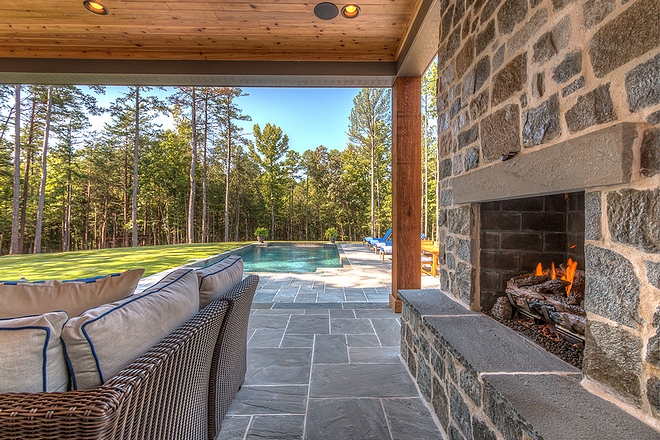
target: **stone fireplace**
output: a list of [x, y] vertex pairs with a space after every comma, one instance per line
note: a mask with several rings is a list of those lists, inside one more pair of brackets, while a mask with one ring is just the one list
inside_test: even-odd
[[[571, 255], [585, 271], [586, 287], [584, 304], [587, 314], [586, 337], [581, 385], [660, 430], [660, 29], [658, 25], [659, 0], [442, 0], [438, 71], [438, 96], [440, 223], [440, 293], [474, 311], [488, 310], [502, 293], [506, 277], [532, 270], [535, 258], [560, 260]], [[431, 374], [439, 393], [449, 396], [447, 406], [469, 400], [469, 393]], [[402, 347], [408, 364], [417, 351], [404, 340], [410, 328], [404, 325]], [[461, 424], [449, 419], [447, 429]], [[458, 429], [465, 438], [467, 430]]]

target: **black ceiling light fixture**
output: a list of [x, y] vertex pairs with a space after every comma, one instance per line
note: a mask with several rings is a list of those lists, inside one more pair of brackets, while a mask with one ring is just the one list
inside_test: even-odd
[[341, 10], [341, 15], [346, 18], [348, 19], [352, 19], [357, 17], [360, 13], [361, 12], [359, 6], [355, 4], [346, 4]]
[[91, 12], [100, 15], [108, 15], [109, 11], [108, 10], [105, 6], [100, 3], [94, 1], [86, 0], [83, 3], [84, 7]]
[[314, 9], [314, 14], [320, 19], [325, 20], [329, 20], [333, 19], [337, 16], [339, 12], [338, 8], [335, 4], [328, 2], [323, 2], [316, 5]]

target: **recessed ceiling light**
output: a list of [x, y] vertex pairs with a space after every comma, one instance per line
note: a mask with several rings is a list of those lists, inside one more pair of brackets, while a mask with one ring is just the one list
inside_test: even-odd
[[314, 9], [314, 14], [320, 19], [325, 20], [329, 20], [333, 19], [337, 16], [339, 11], [337, 6], [335, 4], [328, 2], [323, 2], [316, 5]]
[[341, 15], [346, 18], [353, 19], [351, 18], [356, 18], [360, 13], [360, 7], [354, 4], [348, 4], [343, 7], [341, 11]]
[[108, 10], [105, 6], [100, 3], [88, 0], [87, 0], [83, 2], [84, 7], [91, 12], [100, 15], [108, 15], [109, 11]]

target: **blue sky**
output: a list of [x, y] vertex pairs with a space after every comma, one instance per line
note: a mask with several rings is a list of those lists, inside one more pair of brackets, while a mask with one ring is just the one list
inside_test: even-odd
[[[251, 116], [252, 122], [242, 122], [245, 133], [252, 133], [252, 127], [257, 122], [262, 128], [268, 123], [277, 125], [288, 135], [290, 148], [300, 152], [323, 145], [330, 149], [345, 149], [347, 141], [348, 118], [353, 105], [353, 99], [361, 89], [352, 88], [245, 88], [242, 90], [250, 96], [238, 98], [237, 104], [244, 114]], [[98, 97], [100, 105], [106, 106], [122, 93], [126, 92], [126, 87], [107, 87], [105, 96]], [[92, 117], [93, 125], [109, 120], [109, 116], [99, 119]], [[158, 121], [166, 128], [171, 127], [171, 122], [165, 118]]]

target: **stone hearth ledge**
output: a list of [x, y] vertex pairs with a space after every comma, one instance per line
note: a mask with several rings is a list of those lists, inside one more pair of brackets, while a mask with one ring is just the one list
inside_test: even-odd
[[484, 315], [467, 309], [436, 289], [398, 291], [402, 302], [401, 355], [411, 375], [416, 381], [424, 398], [431, 404], [443, 427], [451, 438], [482, 439], [553, 439], [562, 440], [570, 438], [601, 439], [633, 438], [639, 440], [660, 438], [660, 433], [615, 405], [585, 390], [580, 384], [581, 372], [538, 346], [534, 342]]

